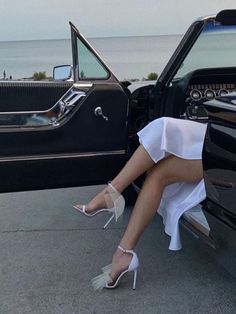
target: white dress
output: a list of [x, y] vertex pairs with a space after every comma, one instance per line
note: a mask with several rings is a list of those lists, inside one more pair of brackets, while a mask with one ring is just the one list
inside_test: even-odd
[[[186, 159], [198, 160], [202, 158], [202, 151], [205, 134], [207, 126], [206, 124], [191, 121], [172, 118], [164, 117], [153, 121], [139, 132], [138, 131], [139, 140], [149, 154], [153, 161], [157, 163], [160, 160], [170, 155], [174, 155]], [[165, 231], [171, 238], [169, 246], [169, 250], [177, 250], [181, 249], [181, 243], [179, 231], [179, 219], [183, 213], [201, 202], [206, 196], [203, 178], [199, 183], [186, 183], [184, 182], [172, 184], [165, 188], [160, 205], [157, 211], [163, 218], [163, 220], [165, 227]]]

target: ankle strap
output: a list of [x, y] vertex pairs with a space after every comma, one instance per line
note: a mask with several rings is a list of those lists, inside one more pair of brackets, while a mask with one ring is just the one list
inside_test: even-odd
[[115, 187], [110, 183], [112, 182], [108, 182], [107, 184], [110, 188], [111, 187], [112, 190], [117, 193], [118, 192], [119, 193]]
[[134, 254], [134, 251], [132, 250], [127, 250], [122, 247], [119, 245], [118, 244], [118, 249], [119, 249], [124, 253], [129, 253]]

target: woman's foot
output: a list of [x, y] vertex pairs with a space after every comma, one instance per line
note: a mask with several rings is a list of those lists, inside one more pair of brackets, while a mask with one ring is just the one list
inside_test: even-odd
[[99, 275], [92, 279], [92, 284], [94, 289], [100, 291], [104, 288], [113, 289], [117, 287], [120, 281], [124, 274], [128, 272], [134, 272], [133, 281], [133, 290], [136, 286], [137, 270], [139, 265], [139, 261], [136, 253], [132, 250], [127, 250], [119, 245], [118, 248], [113, 256], [112, 264], [106, 266], [102, 268], [102, 274]]
[[112, 208], [114, 205], [112, 201], [111, 197], [109, 197], [109, 193], [111, 193], [111, 188], [109, 185], [97, 194], [95, 196], [89, 203], [85, 205], [77, 204], [73, 207], [83, 208], [81, 207], [85, 206], [85, 211], [87, 214], [91, 214], [96, 211], [102, 209]]
[[126, 270], [127, 270], [129, 266], [132, 259], [133, 255], [129, 253], [126, 253], [122, 251], [118, 248], [114, 254], [113, 256], [111, 269], [110, 276], [112, 279], [112, 283], [108, 284], [110, 285], [114, 285], [113, 284], [121, 273]]
[[103, 227], [104, 230], [114, 218], [115, 221], [119, 220], [118, 219], [123, 213], [125, 206], [125, 200], [124, 198], [116, 188], [110, 183], [108, 183], [107, 187], [104, 189], [99, 193], [86, 205], [80, 205], [78, 204], [73, 206], [76, 210], [85, 215], [89, 217], [92, 217], [100, 213], [105, 212], [109, 212], [112, 214], [108, 220]]

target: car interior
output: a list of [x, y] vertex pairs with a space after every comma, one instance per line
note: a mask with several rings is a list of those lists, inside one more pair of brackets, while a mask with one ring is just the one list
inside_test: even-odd
[[[207, 123], [209, 115], [222, 111], [235, 110], [236, 80], [235, 52], [236, 46], [232, 38], [236, 39], [236, 29], [235, 25], [224, 23], [209, 21], [204, 27], [199, 37], [189, 52], [186, 56], [178, 70], [173, 75], [172, 79], [162, 90], [162, 96], [159, 103], [160, 111], [154, 110], [152, 102], [153, 92], [158, 85], [152, 84], [142, 87], [133, 92], [131, 97], [130, 116], [130, 127], [129, 131], [130, 147], [131, 152], [138, 146], [138, 139], [136, 133], [150, 121], [154, 119], [159, 115], [191, 120], [201, 123]], [[186, 212], [181, 219], [181, 224], [186, 228], [193, 233], [195, 237], [201, 237], [210, 245], [214, 248], [215, 245], [211, 238], [209, 225], [205, 216], [202, 210], [202, 203], [198, 205]], [[224, 104], [216, 100], [221, 99], [226, 96], [234, 95], [234, 102], [225, 101]], [[137, 180], [134, 184], [135, 189], [139, 190], [142, 180]], [[225, 187], [219, 184], [219, 192]]]

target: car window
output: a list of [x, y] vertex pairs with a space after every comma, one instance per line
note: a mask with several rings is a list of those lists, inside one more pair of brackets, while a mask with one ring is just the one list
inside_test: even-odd
[[180, 78], [192, 71], [199, 69], [206, 68], [227, 67], [231, 67], [236, 66], [236, 26], [228, 25], [223, 26], [216, 22], [208, 22], [205, 26], [202, 32], [198, 38], [194, 45], [186, 57], [182, 65], [175, 76], [175, 78]]
[[87, 79], [104, 79], [108, 78], [109, 74], [107, 71], [96, 57], [93, 52], [92, 53], [86, 45], [77, 37], [77, 44], [78, 56], [79, 74], [78, 76], [80, 80]]

